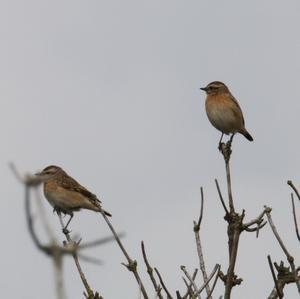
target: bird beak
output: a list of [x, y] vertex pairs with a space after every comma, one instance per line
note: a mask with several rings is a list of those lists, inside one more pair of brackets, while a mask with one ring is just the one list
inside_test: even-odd
[[200, 89], [206, 92], [207, 90], [207, 88], [205, 87], [201, 88]]
[[40, 172], [38, 172], [33, 175], [37, 176], [40, 176], [44, 173]]

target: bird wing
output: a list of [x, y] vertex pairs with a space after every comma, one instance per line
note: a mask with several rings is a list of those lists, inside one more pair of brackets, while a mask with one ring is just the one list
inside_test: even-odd
[[92, 193], [83, 186], [79, 184], [76, 180], [69, 176], [64, 178], [63, 182], [61, 182], [63, 187], [64, 188], [71, 191], [80, 193], [81, 194], [86, 197], [93, 203], [97, 206], [101, 203], [100, 201], [95, 194]]
[[232, 102], [234, 106], [233, 109], [234, 107], [233, 111], [234, 115], [239, 118], [240, 116], [241, 118], [243, 126], [245, 123], [242, 111], [240, 106], [236, 99], [232, 96], [232, 100], [233, 100]]

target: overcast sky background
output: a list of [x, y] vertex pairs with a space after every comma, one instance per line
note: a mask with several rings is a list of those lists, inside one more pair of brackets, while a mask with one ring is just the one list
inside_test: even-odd
[[[104, 207], [113, 214], [112, 221], [118, 231], [124, 231], [128, 234], [123, 241], [131, 256], [139, 261], [140, 271], [151, 296], [155, 299], [142, 260], [140, 241], [144, 239], [151, 263], [159, 268], [170, 290], [184, 290], [180, 265], [185, 265], [191, 273], [198, 263], [191, 222], [198, 217], [201, 185], [205, 192], [205, 211], [202, 229], [202, 239], [208, 272], [219, 262], [226, 272], [227, 262], [227, 247], [226, 226], [213, 179], [218, 177], [225, 197], [226, 193], [224, 163], [216, 147], [220, 136], [207, 119], [204, 106], [205, 95], [199, 88], [214, 80], [224, 81], [239, 101], [244, 112], [247, 128], [254, 138], [253, 144], [240, 135], [235, 137], [232, 160], [232, 181], [235, 203], [238, 210], [246, 209], [246, 221], [256, 217], [266, 204], [273, 208], [273, 218], [283, 239], [299, 265], [299, 243], [296, 239], [291, 215], [290, 194], [286, 181], [291, 178], [300, 189], [299, 145], [300, 77], [300, 1], [241, 1], [132, 1], [101, 1], [11, 0], [0, 2], [0, 80], [1, 182], [2, 214], [0, 221], [2, 240], [0, 263], [1, 275], [0, 286], [2, 297], [26, 298], [55, 298], [52, 262], [35, 248], [27, 231], [24, 213], [23, 189], [8, 168], [8, 162], [13, 161], [21, 172], [35, 172], [50, 164], [59, 165], [102, 199]], [[277, 262], [285, 258], [268, 227], [256, 239], [254, 234], [242, 234], [236, 272], [245, 281], [233, 290], [233, 298], [266, 298], [273, 286], [267, 259], [267, 253]], [[116, 244], [112, 243], [85, 252], [106, 262], [102, 267], [83, 263], [83, 267], [91, 286], [107, 298], [138, 298], [138, 287], [132, 275], [120, 263], [125, 261]], [[71, 225], [72, 232], [87, 241], [107, 236], [110, 232], [98, 214], [86, 211], [76, 215]], [[83, 287], [72, 260], [65, 259], [66, 290], [69, 298], [82, 298]], [[45, 200], [47, 214], [59, 239], [63, 240], [56, 217]], [[296, 288], [293, 284], [285, 289], [287, 298], [297, 298]], [[215, 297], [223, 295], [223, 285], [219, 282]]]

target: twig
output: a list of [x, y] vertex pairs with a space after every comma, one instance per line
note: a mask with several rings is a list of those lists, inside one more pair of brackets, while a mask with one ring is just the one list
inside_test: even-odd
[[243, 224], [243, 228], [245, 228], [245, 229], [250, 227], [251, 226], [255, 224], [261, 224], [263, 222], [263, 218], [266, 213], [266, 212], [265, 208], [258, 217], [252, 220], [247, 223]]
[[[208, 281], [207, 280], [207, 275], [205, 267], [205, 263], [202, 249], [200, 235], [200, 228], [203, 216], [204, 204], [204, 198], [203, 189], [201, 186], [201, 205], [199, 218], [197, 224], [195, 220], [194, 223], [194, 229], [196, 244], [199, 261], [199, 263], [203, 278], [204, 282]], [[210, 292], [210, 287], [208, 283], [206, 286], [206, 293], [209, 294]]]
[[[248, 232], [256, 232], [256, 236], [258, 239], [259, 231], [260, 229], [264, 227], [267, 223], [267, 221], [264, 221], [264, 216], [266, 212], [267, 211], [263, 210], [260, 215], [256, 218], [252, 220], [247, 223], [243, 224], [242, 229]], [[252, 228], [250, 227], [253, 225], [255, 225], [256, 223], [256, 227]]]
[[275, 287], [277, 291], [278, 297], [281, 299], [283, 298], [283, 295], [279, 288], [278, 282], [276, 277], [274, 269], [270, 255], [267, 256], [269, 265], [272, 275], [273, 280], [275, 285]]
[[221, 202], [227, 216], [229, 213], [229, 212], [227, 208], [221, 192], [217, 179], [215, 179], [215, 181], [216, 185], [220, 200], [221, 200]]
[[[185, 298], [187, 297], [192, 286], [191, 282], [190, 284], [185, 285], [187, 286], [187, 290], [186, 294], [181, 298]], [[198, 269], [196, 268], [192, 276], [192, 280], [195, 281], [198, 271]], [[183, 280], [185, 281], [184, 277]]]
[[163, 299], [162, 295], [161, 294], [161, 288], [157, 283], [155, 278], [153, 274], [153, 269], [150, 265], [149, 260], [148, 262], [147, 256], [145, 250], [144, 242], [142, 240], [141, 244], [142, 252], [145, 264], [146, 264], [147, 269], [147, 273], [148, 273], [154, 287], [156, 293], [158, 297], [158, 298]]
[[109, 227], [117, 242], [126, 259], [127, 259], [128, 265], [125, 265], [127, 269], [133, 273], [137, 282], [140, 287], [143, 294], [144, 299], [148, 299], [149, 298], [147, 294], [146, 290], [144, 286], [137, 270], [137, 264], [136, 260], [132, 260], [124, 247], [119, 237], [110, 221], [103, 211], [101, 211], [101, 213], [104, 219]]
[[194, 290], [195, 293], [197, 294], [199, 295], [197, 295], [199, 299], [201, 299], [200, 293], [195, 282], [187, 271], [185, 267], [185, 266], [182, 265], [180, 268], [184, 273], [185, 275], [188, 279], [191, 285], [193, 286]]
[[294, 185], [292, 181], [290, 180], [288, 180], [287, 183], [294, 191], [296, 194], [299, 200], [300, 200], [300, 195], [297, 189]]
[[[198, 292], [201, 293], [206, 286], [212, 279], [214, 275], [218, 270], [218, 273], [220, 269], [220, 265], [218, 264], [216, 264], [213, 270], [209, 276], [207, 282], [206, 282], [199, 288]], [[197, 293], [196, 295], [198, 295]]]
[[203, 218], [204, 202], [204, 200], [203, 187], [200, 188], [201, 197], [201, 201], [200, 212], [198, 221], [196, 230], [200, 231], [198, 230], [200, 230], [200, 226]]
[[223, 155], [225, 163], [226, 171], [227, 185], [228, 193], [229, 207], [230, 213], [234, 213], [235, 212], [232, 194], [231, 182], [230, 167], [229, 163], [231, 154], [232, 153], [231, 148], [232, 141], [233, 137], [233, 134], [232, 136], [228, 142], [226, 144], [222, 143], [220, 148], [221, 152]]
[[279, 244], [286, 256], [289, 263], [291, 267], [292, 273], [293, 273], [296, 285], [297, 285], [298, 291], [300, 294], [300, 280], [298, 277], [296, 269], [294, 262], [294, 258], [288, 251], [280, 237], [278, 233], [275, 225], [272, 219], [271, 214], [271, 208], [265, 206], [267, 218], [268, 218], [269, 225], [270, 225], [273, 232]]
[[83, 272], [78, 258], [77, 251], [78, 246], [81, 240], [77, 242], [74, 242], [71, 238], [68, 231], [64, 230], [65, 226], [63, 222], [62, 217], [60, 212], [58, 212], [57, 215], [58, 215], [61, 226], [67, 240], [67, 242], [64, 241], [65, 248], [70, 246], [75, 249], [72, 255], [78, 271], [82, 282], [86, 290], [89, 297], [93, 298], [94, 294]]
[[155, 271], [159, 278], [160, 283], [162, 287], [166, 293], [167, 295], [167, 299], [173, 299], [165, 284], [164, 283], [162, 278], [157, 268], [154, 268]]
[[244, 230], [248, 232], [257, 232], [257, 238], [258, 236], [259, 230], [264, 227], [267, 223], [267, 221], [264, 221], [262, 224], [258, 225], [256, 226], [258, 227], [251, 228], [247, 228], [247, 226]]
[[295, 208], [294, 197], [292, 193], [291, 194], [292, 206], [293, 216], [295, 228], [296, 233], [298, 240], [299, 241], [300, 241], [300, 237], [299, 233], [297, 220]]
[[197, 299], [197, 298], [192, 288], [192, 284], [191, 283], [189, 284], [185, 278], [186, 277], [182, 277], [183, 281], [184, 281], [185, 285], [187, 288], [187, 294], [182, 298], [187, 298], [189, 295], [189, 299]]
[[209, 293], [206, 298], [207, 299], [211, 298], [211, 296], [214, 290], [219, 277], [219, 274], [220, 266], [216, 275], [211, 289]]

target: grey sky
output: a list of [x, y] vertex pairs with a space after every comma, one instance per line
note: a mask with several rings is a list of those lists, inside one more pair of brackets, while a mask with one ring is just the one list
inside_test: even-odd
[[[2, 215], [0, 222], [2, 237], [0, 290], [4, 297], [13, 294], [15, 298], [38, 299], [37, 292], [43, 292], [46, 298], [54, 298], [52, 262], [35, 249], [26, 230], [23, 206], [23, 190], [8, 169], [8, 162], [13, 161], [21, 171], [36, 171], [50, 164], [59, 165], [100, 197], [106, 209], [112, 212], [115, 227], [128, 234], [124, 242], [130, 254], [140, 262], [144, 280], [149, 280], [144, 271], [139, 242], [144, 239], [151, 262], [161, 270], [167, 284], [172, 290], [185, 288], [181, 279], [180, 265], [184, 264], [190, 270], [198, 265], [191, 221], [197, 217], [199, 206], [199, 187], [204, 186], [206, 200], [202, 238], [208, 269], [212, 269], [217, 261], [226, 270], [227, 262], [227, 244], [223, 214], [214, 185], [214, 178], [218, 178], [225, 194], [225, 181], [223, 161], [216, 147], [220, 134], [208, 122], [204, 108], [204, 94], [198, 88], [214, 80], [224, 81], [239, 101], [244, 112], [247, 128], [255, 140], [251, 143], [241, 136], [235, 137], [232, 161], [233, 188], [237, 209], [246, 208], [246, 219], [257, 217], [264, 204], [272, 205], [274, 219], [292, 254], [299, 252], [299, 244], [295, 239], [291, 215], [287, 179], [293, 179], [300, 188], [299, 146], [300, 52], [300, 1], [156, 1], [77, 1], [23, 1], [14, 0], [0, 2], [0, 93], [2, 106], [0, 117], [2, 138], [1, 149]], [[236, 273], [245, 279], [243, 284], [234, 290], [234, 298], [265, 298], [273, 285], [265, 257], [271, 253], [274, 260], [280, 261], [284, 257], [268, 227], [257, 241], [254, 235], [242, 235]], [[105, 261], [104, 267], [83, 264], [89, 281], [107, 298], [137, 298], [138, 291], [134, 278], [120, 264], [124, 259], [115, 243], [87, 252]], [[72, 231], [88, 241], [109, 234], [107, 227], [96, 213], [82, 212], [72, 221]], [[82, 287], [72, 261], [68, 259], [65, 264], [68, 298], [81, 298]], [[45, 202], [49, 217], [61, 239], [58, 222], [49, 205]], [[295, 287], [286, 289], [287, 298], [296, 298]], [[216, 294], [221, 294], [223, 288], [220, 284]]]

